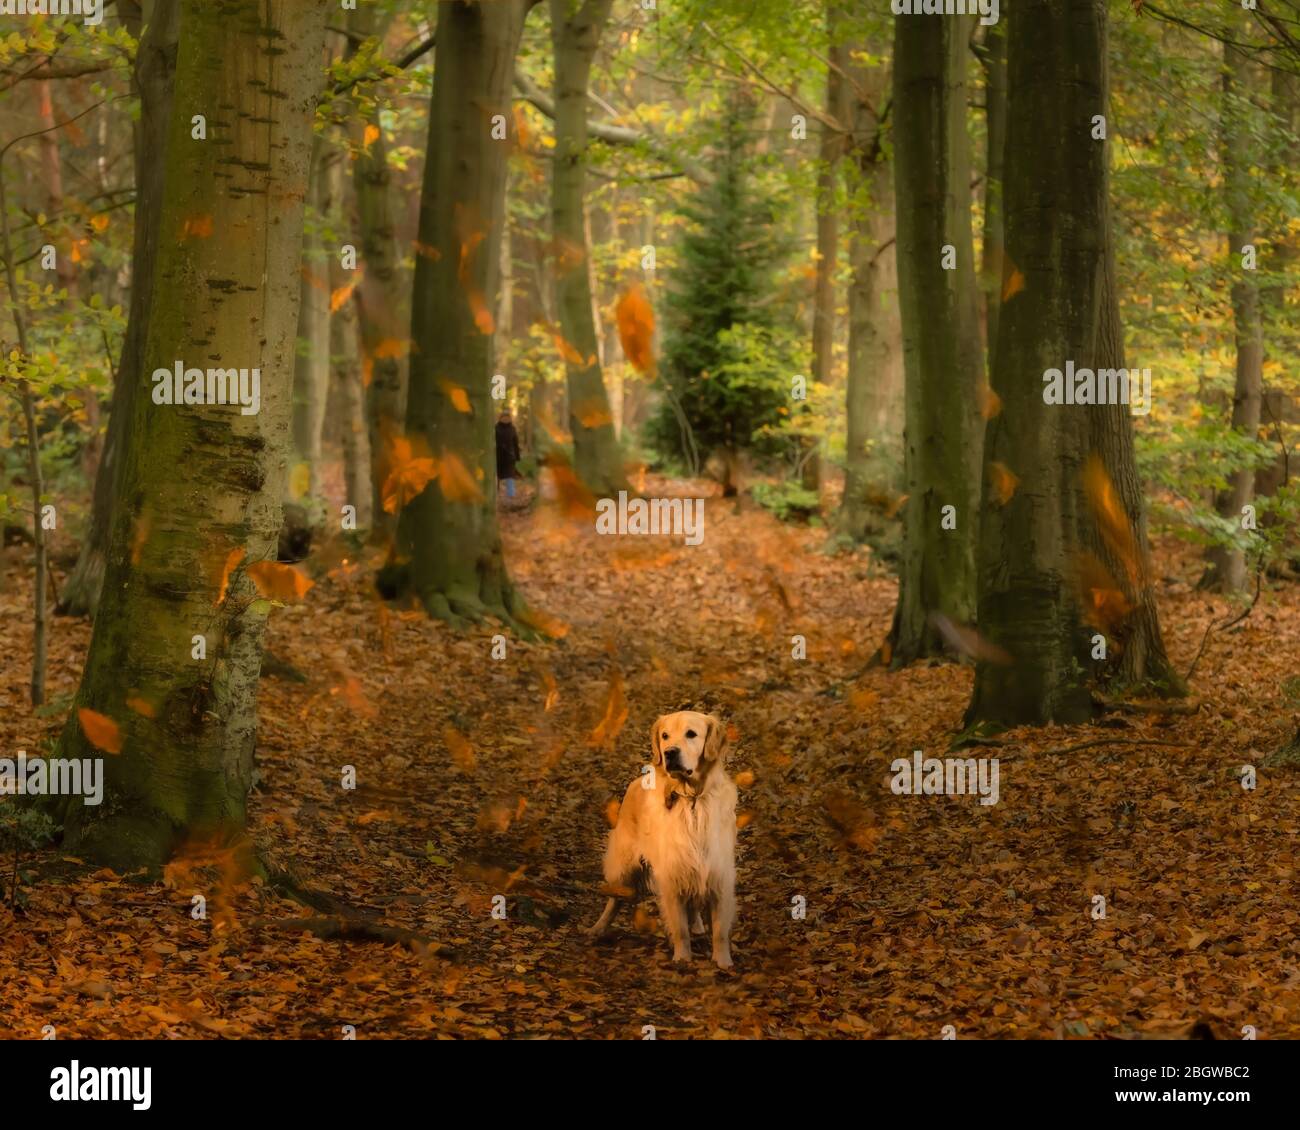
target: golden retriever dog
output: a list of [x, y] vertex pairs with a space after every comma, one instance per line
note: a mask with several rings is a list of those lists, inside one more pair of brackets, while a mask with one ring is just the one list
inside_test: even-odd
[[[685, 710], [657, 718], [651, 732], [652, 765], [628, 786], [604, 856], [604, 877], [608, 888], [655, 893], [676, 963], [691, 960], [691, 933], [704, 934], [703, 914], [707, 912], [712, 927], [712, 958], [719, 968], [731, 968], [730, 937], [735, 915], [735, 853], [737, 788], [724, 769], [728, 744], [724, 725], [715, 716]], [[617, 910], [621, 899], [610, 896], [598, 921], [589, 930], [594, 937], [605, 933]]]

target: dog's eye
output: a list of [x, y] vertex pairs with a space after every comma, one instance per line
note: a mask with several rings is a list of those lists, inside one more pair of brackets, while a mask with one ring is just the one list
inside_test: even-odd
[[696, 733], [692, 730], [688, 730], [685, 735], [688, 739], [692, 739], [696, 737]]
[[668, 740], [669, 736], [667, 732], [662, 733], [662, 739], [664, 740]]

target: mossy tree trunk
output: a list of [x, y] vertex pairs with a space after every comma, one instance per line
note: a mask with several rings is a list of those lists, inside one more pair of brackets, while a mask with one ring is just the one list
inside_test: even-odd
[[[362, 278], [354, 292], [362, 357], [372, 492], [372, 539], [392, 542], [396, 534], [396, 517], [383, 509], [383, 489], [391, 470], [390, 460], [394, 439], [404, 431], [406, 376], [406, 341], [409, 318], [408, 297], [397, 244], [392, 188], [387, 146], [376, 103], [368, 116], [355, 118], [353, 142], [361, 148], [352, 166]], [[362, 2], [349, 16], [351, 30], [362, 37], [378, 34], [373, 7]], [[372, 139], [365, 144], [367, 128]]]
[[[1095, 118], [1108, 112], [1106, 0], [1019, 0], [1009, 15], [1007, 156], [1004, 209], [1007, 255], [1024, 280], [1000, 311], [992, 385], [1003, 407], [989, 422], [980, 528], [978, 631], [985, 642], [966, 722], [997, 726], [1085, 721], [1094, 713], [1093, 691], [1099, 682], [1152, 681], [1173, 692], [1182, 686], [1167, 663], [1150, 589], [1142, 499], [1133, 452], [1132, 421], [1124, 404], [1097, 406], [1046, 403], [1041, 375], [1072, 360], [1077, 368], [1121, 367], [1124, 361], [1109, 224], [1107, 141], [1094, 138]], [[1100, 461], [1106, 485], [1084, 483], [1092, 455]]]
[[[173, 110], [168, 131], [154, 291], [114, 513], [103, 595], [76, 704], [111, 718], [122, 734], [122, 753], [104, 758], [106, 795], [100, 807], [85, 807], [76, 797], [64, 808], [65, 842], [71, 851], [120, 869], [161, 865], [188, 838], [229, 835], [242, 831], [252, 775], [257, 693], [265, 612], [244, 567], [275, 556], [285, 472], [291, 449], [291, 399], [304, 204], [328, 3], [323, 0], [181, 0]], [[188, 367], [261, 368], [260, 412], [245, 415], [238, 405], [155, 405], [151, 374], [179, 362]], [[60, 757], [100, 756], [83, 733], [75, 708], [58, 744]], [[207, 141], [191, 139], [191, 118], [206, 116]], [[205, 641], [206, 658], [195, 660], [195, 635]]]
[[882, 503], [897, 480], [901, 446], [897, 441], [897, 419], [901, 416], [903, 387], [901, 337], [896, 298], [898, 282], [894, 240], [895, 226], [893, 171], [883, 140], [884, 127], [879, 118], [891, 84], [888, 69], [845, 63], [852, 97], [845, 98], [849, 125], [847, 176], [852, 187], [849, 214], [849, 254], [851, 273], [848, 294], [849, 329], [846, 392], [845, 488], [837, 521], [839, 531], [857, 540], [880, 530], [885, 521]]
[[1006, 23], [1000, 20], [986, 29], [983, 59], [985, 76], [986, 156], [984, 195], [983, 257], [981, 285], [984, 301], [988, 370], [992, 369], [1003, 285], [1004, 239], [1002, 204], [1002, 188], [1004, 175], [1007, 98]]
[[975, 605], [975, 559], [983, 421], [978, 410], [978, 392], [983, 380], [971, 220], [970, 157], [966, 126], [966, 55], [971, 21], [965, 18], [920, 19], [903, 15], [894, 22], [893, 98], [897, 212], [897, 256], [904, 345], [905, 397], [904, 471], [907, 496], [898, 600], [888, 646], [895, 666], [944, 653], [943, 636], [934, 624], [937, 613], [963, 625], [973, 621]]
[[[1246, 107], [1251, 92], [1252, 78], [1246, 54], [1239, 48], [1224, 43], [1221, 149], [1229, 230], [1226, 239], [1235, 339], [1236, 360], [1231, 426], [1253, 440], [1259, 433], [1263, 388], [1263, 324], [1257, 272], [1242, 265], [1244, 248], [1255, 243], [1255, 219], [1251, 205], [1251, 182], [1256, 159]], [[1248, 586], [1246, 554], [1239, 548], [1214, 545], [1207, 550], [1207, 569], [1200, 586], [1225, 592], [1240, 592]], [[1255, 472], [1253, 466], [1230, 474], [1227, 489], [1219, 493], [1215, 505], [1220, 516], [1241, 531], [1244, 509], [1254, 499]]]
[[[141, 370], [142, 354], [153, 287], [166, 141], [169, 124], [176, 54], [177, 0], [157, 0], [138, 46], [132, 82], [140, 102], [140, 114], [133, 126], [135, 194], [131, 289], [127, 325], [117, 371], [103, 452], [96, 475], [90, 519], [75, 566], [61, 589], [59, 611], [66, 614], [93, 616], [98, 606], [110, 538], [113, 503], [136, 390], [148, 379]], [[132, 33], [140, 37], [140, 5], [126, 4], [122, 14], [133, 23]]]
[[456, 623], [491, 615], [513, 626], [524, 607], [506, 571], [496, 513], [495, 404], [491, 396], [493, 322], [483, 315], [495, 308], [507, 158], [511, 142], [511, 91], [518, 40], [532, 0], [508, 0], [487, 4], [451, 0], [438, 5], [436, 58], [418, 236], [428, 251], [418, 256], [413, 289], [407, 435], [425, 443], [440, 472], [401, 512], [398, 544], [409, 561], [409, 584], [430, 614]]
[[609, 497], [628, 487], [599, 357], [601, 353], [593, 310], [592, 273], [585, 210], [585, 185], [588, 138], [588, 89], [592, 62], [611, 9], [613, 0], [550, 0], [551, 28], [555, 63], [555, 149], [552, 162], [552, 190], [553, 264], [560, 329], [569, 348], [564, 351], [569, 399], [569, 422], [574, 445], [574, 472], [596, 497]]

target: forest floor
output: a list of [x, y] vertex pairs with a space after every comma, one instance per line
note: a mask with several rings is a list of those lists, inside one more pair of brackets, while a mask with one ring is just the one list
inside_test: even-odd
[[[1220, 1038], [1300, 1036], [1300, 770], [1266, 764], [1298, 724], [1282, 684], [1300, 674], [1300, 589], [1266, 589], [1248, 619], [1210, 638], [1193, 681], [1196, 714], [1114, 714], [1095, 726], [1011, 731], [1001, 745], [964, 754], [1000, 758], [1000, 800], [892, 794], [889, 763], [918, 749], [941, 758], [962, 721], [973, 671], [955, 664], [863, 670], [889, 627], [896, 585], [866, 554], [822, 556], [823, 531], [782, 526], [762, 511], [711, 499], [703, 544], [691, 549], [666, 538], [604, 538], [542, 510], [503, 516], [512, 576], [537, 607], [568, 627], [558, 643], [509, 643], [505, 659], [492, 659], [492, 627], [463, 634], [376, 600], [367, 562], [324, 566], [303, 604], [273, 614], [269, 651], [307, 677], [263, 677], [251, 833], [261, 860], [349, 908], [306, 909], [250, 875], [245, 854], [224, 845], [192, 845], [159, 882], [114, 874], [44, 851], [26, 908], [0, 908], [0, 1037], [125, 1037], [340, 1037], [349, 1024], [359, 1037], [603, 1037], [781, 1037], [937, 1038], [951, 1024], [958, 1037], [1185, 1037], [1200, 1023]], [[599, 943], [584, 934], [602, 906], [600, 865], [610, 806], [648, 758], [648, 728], [658, 713], [703, 702], [733, 727], [731, 773], [741, 781], [735, 970], [716, 971], [700, 938], [690, 968], [674, 968], [648, 902]], [[59, 732], [90, 636], [85, 621], [52, 622], [49, 710], [37, 716], [27, 704], [30, 633], [28, 551], [7, 549], [0, 578], [0, 757], [41, 748]], [[1198, 564], [1189, 550], [1164, 543], [1156, 549], [1157, 594], [1168, 648], [1181, 672], [1231, 605], [1195, 591]], [[345, 912], [372, 936], [317, 936]], [[383, 941], [376, 924], [407, 929], [428, 942]], [[190, 917], [193, 893], [208, 898], [207, 919]], [[1257, 789], [1243, 791], [1237, 773], [1256, 765]], [[790, 658], [794, 634], [807, 637], [807, 660]], [[341, 788], [343, 766], [356, 766], [357, 789]], [[505, 895], [506, 919], [492, 917], [494, 895]]]

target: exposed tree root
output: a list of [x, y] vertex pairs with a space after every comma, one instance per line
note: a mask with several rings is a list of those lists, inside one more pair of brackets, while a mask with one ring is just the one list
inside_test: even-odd
[[390, 944], [404, 944], [422, 956], [432, 955], [449, 958], [456, 956], [453, 948], [401, 927], [386, 926], [366, 920], [363, 912], [338, 899], [328, 892], [304, 886], [289, 872], [268, 865], [263, 862], [261, 866], [270, 887], [300, 904], [321, 912], [329, 917], [282, 919], [260, 918], [251, 923], [256, 927], [297, 932], [307, 931], [322, 939], [350, 941], [374, 941]]
[[1072, 746], [1042, 751], [1041, 756], [1058, 755], [1072, 753], [1104, 745], [1142, 746], [1186, 747], [1191, 743], [1140, 739], [1099, 738], [1076, 744]]
[[1118, 712], [1140, 714], [1162, 714], [1195, 715], [1200, 709], [1202, 704], [1200, 699], [1183, 702], [1134, 702], [1113, 700], [1094, 693], [1093, 701], [1104, 710]]

